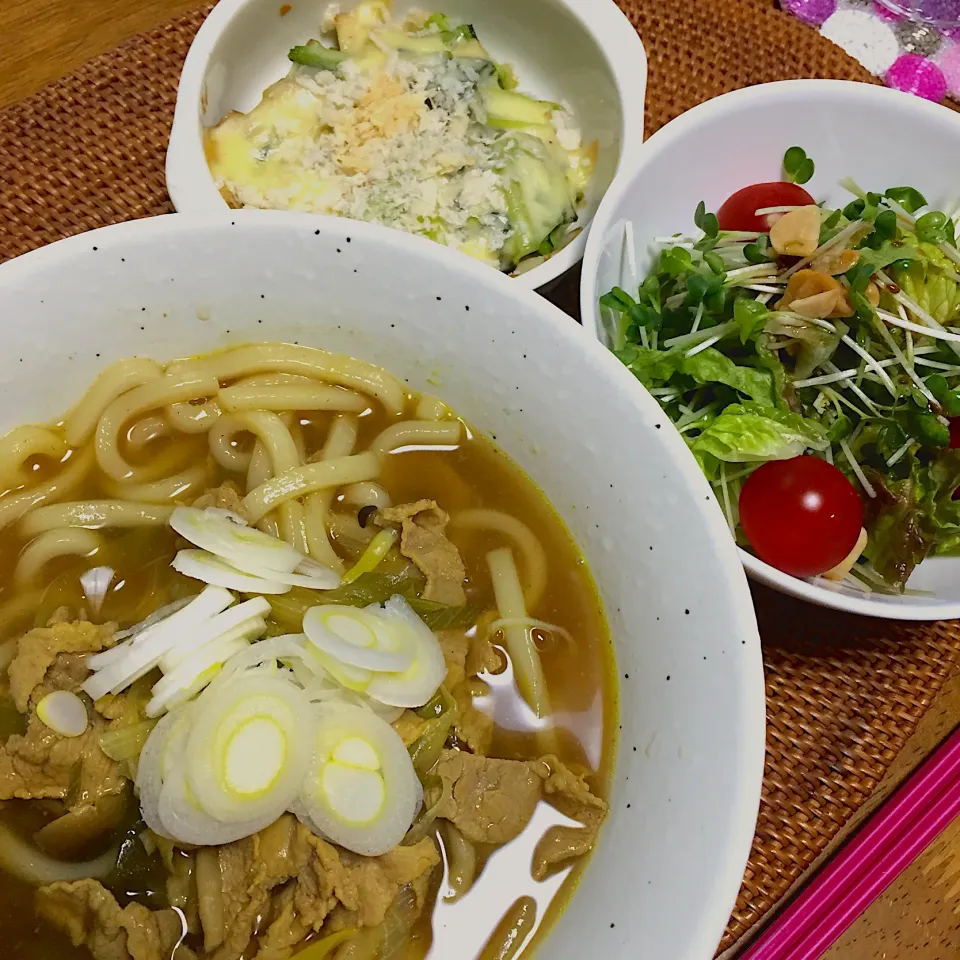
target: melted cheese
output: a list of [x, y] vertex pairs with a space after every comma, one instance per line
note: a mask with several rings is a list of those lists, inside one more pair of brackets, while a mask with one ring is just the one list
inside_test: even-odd
[[[377, 222], [446, 243], [496, 266], [512, 265], [510, 251], [520, 247], [509, 242], [518, 228], [515, 200], [507, 195], [519, 168], [532, 178], [522, 197], [537, 208], [526, 222], [546, 231], [572, 218], [572, 200], [582, 191], [588, 170], [570, 114], [557, 108], [552, 121], [529, 131], [543, 142], [551, 161], [543, 170], [531, 159], [506, 170], [500, 146], [506, 134], [487, 125], [481, 85], [491, 81], [484, 61], [440, 55], [403, 53], [384, 42], [398, 31], [370, 29], [377, 24], [363, 24], [363, 39], [337, 16], [335, 25], [355, 52], [334, 71], [295, 67], [290, 75], [266, 90], [260, 103], [247, 114], [231, 113], [205, 135], [208, 164], [222, 193], [233, 206], [303, 210]], [[558, 171], [563, 187], [546, 183]], [[432, 35], [411, 40], [433, 40]]]
[[280, 207], [315, 212], [328, 212], [337, 198], [335, 184], [314, 166], [303, 163], [304, 152], [311, 148], [321, 130], [314, 96], [292, 80], [284, 79], [267, 89], [259, 105], [248, 114], [232, 113], [207, 133], [206, 158], [220, 186], [234, 206]]

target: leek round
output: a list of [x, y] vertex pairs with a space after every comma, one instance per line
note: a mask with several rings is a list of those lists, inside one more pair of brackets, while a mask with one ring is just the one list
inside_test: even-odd
[[341, 585], [341, 577], [337, 572], [321, 564], [313, 562], [307, 563], [304, 559], [293, 573], [282, 573], [249, 566], [241, 572], [257, 576], [292, 587], [297, 586], [315, 590], [333, 590]]
[[179, 720], [171, 729], [165, 753], [168, 760], [164, 767], [165, 773], [158, 803], [159, 818], [165, 832], [175, 840], [196, 845], [218, 845], [232, 842], [254, 834], [274, 821], [281, 814], [272, 810], [265, 810], [252, 819], [224, 822], [214, 817], [201, 807], [186, 778], [186, 754], [192, 729], [197, 717], [197, 704], [191, 704], [169, 716], [179, 716]]
[[168, 759], [168, 748], [172, 731], [179, 724], [183, 724], [187, 711], [176, 711], [168, 714], [160, 720], [151, 732], [140, 754], [138, 762], [136, 780], [136, 789], [139, 799], [142, 817], [146, 825], [156, 834], [169, 840], [175, 839], [165, 829], [160, 819], [159, 810], [160, 799], [165, 773], [169, 772]]
[[[206, 695], [211, 695], [218, 690], [242, 676], [249, 676], [264, 664], [296, 660], [313, 664], [315, 660], [305, 636], [301, 634], [287, 634], [262, 640], [231, 657], [224, 665], [220, 673], [210, 685]], [[323, 668], [318, 665], [310, 670], [313, 676]]]
[[339, 702], [352, 703], [373, 711], [376, 715], [390, 724], [396, 721], [403, 713], [405, 709], [387, 705], [368, 697], [362, 693], [345, 688], [334, 680], [323, 678], [316, 678], [308, 685], [304, 685], [305, 693], [311, 701], [320, 703]]
[[422, 804], [422, 788], [404, 744], [392, 727], [369, 710], [353, 704], [329, 703], [316, 706], [312, 761], [293, 810], [307, 826], [347, 849], [364, 856], [377, 856], [385, 853], [400, 844]]
[[37, 716], [48, 728], [65, 737], [72, 738], [80, 736], [87, 730], [88, 724], [87, 710], [82, 700], [75, 694], [66, 690], [56, 690], [43, 697], [37, 706]]
[[320, 650], [347, 665], [374, 671], [398, 672], [410, 668], [414, 658], [414, 646], [404, 642], [403, 630], [397, 630], [382, 617], [370, 611], [339, 605], [329, 604], [312, 607], [303, 616], [303, 629], [309, 640]]
[[196, 702], [197, 707], [185, 754], [185, 769], [187, 784], [200, 808], [219, 821], [228, 823], [280, 816], [296, 796], [308, 765], [313, 729], [311, 706], [300, 687], [281, 675], [238, 676], [215, 690], [209, 688]]
[[394, 596], [388, 600], [383, 608], [375, 604], [364, 609], [376, 614], [384, 623], [383, 629], [390, 629], [399, 635], [404, 646], [414, 652], [410, 667], [400, 672], [376, 672], [363, 691], [370, 697], [390, 706], [412, 708], [422, 706], [428, 702], [443, 682], [447, 671], [446, 663], [439, 642], [433, 633], [402, 597]]
[[302, 560], [302, 555], [286, 542], [245, 524], [229, 519], [220, 512], [212, 512], [193, 507], [177, 507], [171, 515], [170, 524], [175, 531], [195, 545], [225, 560], [240, 570], [245, 570], [249, 564], [255, 569], [281, 573], [291, 573]]
[[251, 634], [260, 634], [265, 627], [265, 622], [258, 618], [260, 622], [251, 625], [242, 624], [215, 640], [206, 644], [157, 682], [152, 689], [152, 697], [145, 709], [146, 716], [153, 718], [190, 699], [205, 688], [219, 671], [222, 664], [232, 656], [248, 647]]
[[364, 692], [372, 681], [374, 676], [373, 672], [365, 668], [352, 666], [314, 647], [313, 651], [315, 658], [320, 664], [335, 681], [347, 689], [358, 692]]
[[289, 812], [293, 814], [312, 833], [316, 836], [329, 842], [333, 842], [331, 838], [325, 834], [321, 828], [311, 819], [303, 802], [298, 796], [289, 807]]
[[241, 571], [213, 553], [199, 549], [185, 549], [178, 552], [171, 564], [173, 568], [185, 576], [200, 580], [208, 584], [250, 593], [267, 594], [282, 594], [290, 591], [290, 585], [278, 580], [268, 579]]

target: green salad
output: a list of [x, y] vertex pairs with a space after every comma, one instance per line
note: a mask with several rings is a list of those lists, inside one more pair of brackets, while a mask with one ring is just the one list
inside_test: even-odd
[[960, 354], [960, 251], [957, 246], [955, 211], [934, 210], [917, 188], [905, 185], [874, 193], [847, 179], [851, 201], [837, 210], [818, 203], [800, 184], [810, 179], [815, 164], [795, 146], [784, 155], [784, 181], [750, 185], [732, 195], [714, 215], [701, 202], [694, 213], [695, 235], [660, 237], [652, 269], [645, 277], [633, 276], [600, 297], [601, 315], [615, 354], [651, 392], [678, 429], [710, 481], [738, 543], [780, 569], [798, 576], [824, 575], [865, 591], [903, 592], [915, 566], [930, 554], [960, 553], [960, 419]]

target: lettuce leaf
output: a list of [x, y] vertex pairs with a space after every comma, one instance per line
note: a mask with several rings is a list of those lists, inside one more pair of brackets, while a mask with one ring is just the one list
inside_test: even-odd
[[876, 493], [875, 497], [868, 501], [864, 521], [869, 537], [865, 554], [882, 578], [896, 590], [902, 591], [914, 569], [928, 554], [932, 544], [924, 520], [921, 502], [923, 491], [915, 473], [902, 481], [893, 481], [872, 469], [867, 469], [867, 476]]
[[960, 450], [953, 449], [942, 452], [930, 465], [927, 470], [923, 508], [928, 517], [935, 543], [934, 552], [941, 554], [953, 554], [960, 553], [960, 500], [953, 500], [953, 494], [960, 486]]
[[733, 305], [733, 317], [740, 328], [740, 340], [743, 345], [756, 338], [758, 334], [762, 331], [770, 316], [770, 312], [765, 305], [745, 296], [737, 296]]
[[824, 428], [816, 421], [782, 409], [770, 408], [751, 401], [727, 406], [706, 429], [690, 443], [690, 448], [709, 476], [715, 476], [717, 461], [739, 463], [764, 462], [769, 460], [788, 459], [810, 450], [823, 451], [829, 446]]
[[768, 337], [762, 336], [757, 338], [754, 344], [757, 356], [757, 362], [760, 367], [769, 371], [773, 379], [774, 389], [778, 407], [798, 411], [800, 407], [796, 391], [776, 350], [771, 348]]
[[773, 314], [764, 328], [764, 334], [770, 344], [782, 347], [789, 347], [795, 358], [793, 378], [799, 380], [807, 378], [818, 368], [832, 357], [849, 328], [839, 320], [834, 322], [836, 332], [834, 333], [817, 326], [804, 318], [783, 313]]
[[897, 283], [905, 294], [914, 300], [941, 324], [948, 324], [960, 317], [960, 290], [956, 281], [947, 276], [944, 271], [956, 272], [956, 267], [935, 245], [921, 242], [918, 246], [909, 245], [901, 248], [901, 253], [908, 250], [920, 253], [909, 260], [909, 264], [900, 264], [890, 268], [891, 278]]
[[715, 348], [711, 347], [690, 357], [684, 357], [680, 366], [680, 371], [689, 376], [700, 385], [725, 384], [764, 407], [775, 407], [776, 399], [774, 378], [771, 371], [748, 366], [739, 365]]
[[649, 389], [655, 387], [662, 386], [674, 376], [684, 358], [682, 350], [666, 352], [629, 343], [623, 350], [615, 352], [617, 356], [643, 385]]
[[731, 388], [748, 399], [764, 407], [775, 407], [778, 397], [775, 373], [765, 365], [761, 367], [738, 364], [718, 350], [712, 347], [688, 357], [683, 350], [662, 351], [631, 344], [616, 352], [617, 356], [648, 389], [665, 385], [677, 374], [685, 375], [684, 389], [691, 389], [694, 385], [707, 387], [720, 384]]
[[896, 589], [903, 590], [916, 565], [931, 553], [948, 554], [960, 553], [960, 502], [952, 499], [953, 493], [960, 485], [960, 450], [946, 450], [928, 464], [912, 458], [908, 477], [896, 481], [872, 469], [867, 470], [868, 476], [878, 495], [866, 503], [865, 523], [869, 536], [867, 555], [880, 575]]
[[897, 261], [903, 260], [922, 259], [922, 254], [917, 247], [903, 241], [897, 241], [898, 246], [893, 245], [894, 241], [887, 240], [876, 250], [864, 247], [858, 251], [859, 255], [857, 265], [868, 269], [872, 273], [885, 268]]

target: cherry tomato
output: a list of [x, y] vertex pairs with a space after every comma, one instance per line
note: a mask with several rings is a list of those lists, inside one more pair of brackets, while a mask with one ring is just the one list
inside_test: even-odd
[[813, 197], [797, 184], [786, 182], [770, 182], [753, 184], [735, 192], [722, 205], [717, 213], [720, 230], [756, 232], [768, 232], [770, 225], [767, 215], [757, 216], [754, 211], [767, 207], [808, 205], [815, 203]]
[[956, 449], [960, 448], [960, 417], [950, 418], [950, 434], [949, 449]]
[[827, 571], [842, 561], [854, 547], [859, 536], [863, 519], [862, 503], [855, 488], [839, 469], [819, 458], [804, 455], [789, 459], [765, 463], [750, 475], [742, 488], [739, 499], [740, 520], [744, 533], [759, 558], [792, 576], [814, 576]]
[[[950, 436], [949, 449], [960, 449], [960, 417], [950, 418]], [[960, 500], [960, 488], [957, 488], [952, 495], [952, 500]]]

